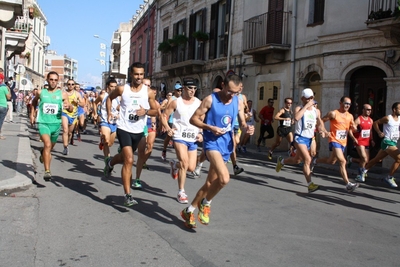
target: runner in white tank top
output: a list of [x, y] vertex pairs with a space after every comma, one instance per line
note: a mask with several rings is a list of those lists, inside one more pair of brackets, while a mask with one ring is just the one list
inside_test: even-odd
[[[196, 141], [202, 142], [202, 135], [199, 131], [199, 128], [190, 123], [190, 119], [202, 102], [194, 95], [197, 89], [196, 81], [192, 78], [188, 78], [183, 80], [183, 87], [182, 96], [174, 100], [168, 105], [163, 114], [162, 121], [163, 125], [167, 131], [169, 136], [172, 136], [178, 160], [170, 160], [171, 170], [171, 175], [173, 179], [178, 179], [178, 190], [177, 201], [184, 204], [189, 202], [184, 188], [187, 171], [194, 171], [197, 159], [197, 146]], [[172, 130], [168, 124], [167, 119], [173, 111], [174, 112]]]
[[112, 159], [106, 158], [106, 166], [104, 169], [104, 174], [107, 178], [110, 176], [115, 164], [123, 164], [122, 171], [122, 180], [125, 196], [124, 206], [131, 206], [137, 204], [130, 192], [132, 180], [133, 153], [139, 146], [137, 165], [143, 166], [145, 158], [140, 152], [145, 150], [141, 147], [146, 145], [146, 141], [144, 137], [144, 132], [147, 120], [146, 115], [156, 116], [159, 112], [156, 103], [154, 94], [148, 86], [141, 84], [144, 77], [144, 65], [138, 62], [134, 62], [129, 69], [129, 74], [132, 82], [123, 86], [119, 86], [109, 94], [106, 104], [109, 123], [113, 120], [113, 116], [111, 110], [113, 98], [114, 99], [121, 95], [120, 112], [119, 118], [117, 121], [117, 135], [122, 152], [116, 155]]
[[[366, 164], [365, 169], [365, 173], [372, 167], [379, 162], [389, 155], [394, 161], [390, 169], [389, 175], [383, 180], [393, 188], [397, 187], [395, 180], [394, 175], [398, 168], [400, 164], [400, 151], [397, 146], [398, 141], [399, 137], [400, 123], [400, 102], [395, 102], [392, 106], [392, 114], [384, 117], [378, 120], [374, 121], [373, 126], [374, 130], [378, 133], [379, 137], [383, 138], [381, 143], [381, 147], [377, 155]], [[383, 132], [381, 132], [379, 126], [383, 124]]]

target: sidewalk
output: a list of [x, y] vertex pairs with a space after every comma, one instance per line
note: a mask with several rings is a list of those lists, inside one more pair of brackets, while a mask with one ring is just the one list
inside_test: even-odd
[[7, 138], [4, 140], [0, 140], [0, 191], [15, 189], [31, 185], [34, 178], [34, 169], [31, 150], [27, 120], [26, 115], [19, 115], [14, 112], [13, 117], [13, 121], [12, 123], [5, 121], [2, 128], [2, 135]]

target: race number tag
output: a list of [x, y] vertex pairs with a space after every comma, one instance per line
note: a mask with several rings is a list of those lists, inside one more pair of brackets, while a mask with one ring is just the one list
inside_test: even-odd
[[284, 120], [283, 122], [283, 126], [285, 126], [290, 127], [291, 125], [291, 120]]
[[44, 103], [43, 108], [43, 112], [44, 114], [53, 115], [58, 113], [58, 104], [56, 104]]
[[305, 123], [305, 128], [307, 129], [311, 129], [315, 126], [316, 122], [315, 120], [306, 120]]
[[395, 132], [392, 132], [391, 135], [391, 140], [393, 141], [397, 141], [399, 138], [399, 131]]
[[361, 137], [364, 138], [369, 138], [370, 136], [370, 130], [362, 130], [361, 133]]
[[181, 133], [182, 138], [188, 139], [192, 139], [195, 140], [196, 138], [196, 134], [193, 129], [187, 128], [183, 128], [182, 131], [182, 135]]
[[343, 140], [347, 139], [347, 131], [345, 130], [337, 130], [336, 133], [336, 139], [339, 140]]

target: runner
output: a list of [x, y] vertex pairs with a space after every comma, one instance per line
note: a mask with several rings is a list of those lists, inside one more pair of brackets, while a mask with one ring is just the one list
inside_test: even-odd
[[276, 172], [280, 171], [284, 165], [289, 164], [293, 165], [298, 164], [302, 161], [304, 162], [303, 167], [303, 173], [307, 183], [309, 193], [316, 191], [319, 187], [318, 185], [313, 183], [311, 179], [311, 170], [310, 166], [311, 162], [311, 157], [309, 151], [316, 127], [320, 132], [322, 137], [326, 137], [328, 133], [325, 128], [322, 120], [320, 116], [320, 111], [314, 107], [314, 96], [313, 91], [309, 88], [307, 88], [302, 91], [302, 98], [301, 96], [302, 105], [296, 106], [294, 115], [295, 125], [295, 131], [293, 144], [296, 150], [296, 156], [287, 158], [278, 157], [276, 168]]
[[280, 145], [282, 141], [283, 137], [285, 137], [290, 145], [293, 141], [292, 124], [293, 126], [294, 121], [293, 117], [292, 108], [291, 110], [293, 100], [289, 97], [288, 97], [284, 100], [285, 104], [284, 107], [279, 110], [279, 112], [275, 115], [274, 119], [279, 121], [279, 125], [277, 129], [277, 134], [276, 141], [272, 146], [269, 151], [268, 157], [271, 161], [274, 149]]
[[[117, 121], [117, 137], [119, 141], [121, 149], [120, 153], [111, 158], [106, 158], [106, 164], [104, 171], [106, 178], [110, 177], [114, 165], [119, 164], [123, 164], [121, 173], [124, 192], [124, 206], [131, 206], [137, 204], [137, 201], [133, 199], [130, 190], [132, 179], [133, 154], [139, 145], [145, 145], [144, 131], [146, 124], [146, 115], [155, 116], [158, 112], [154, 94], [150, 88], [142, 84], [142, 80], [144, 76], [144, 64], [136, 62], [131, 65], [130, 69], [131, 83], [128, 83], [123, 86], [119, 86], [109, 94], [106, 103], [108, 118], [109, 123], [113, 121], [114, 117], [111, 111], [112, 101], [121, 95], [120, 111], [120, 115]], [[142, 166], [144, 163], [144, 157], [138, 157], [137, 166]]]
[[360, 157], [359, 159], [353, 158], [349, 155], [347, 157], [347, 167], [353, 162], [359, 163], [358, 176], [354, 179], [359, 182], [365, 182], [365, 171], [364, 173], [366, 163], [369, 161], [369, 155], [370, 145], [375, 146], [375, 141], [374, 143], [373, 138], [372, 131], [373, 121], [370, 117], [371, 112], [372, 108], [368, 103], [363, 105], [362, 115], [358, 116], [355, 122], [355, 126], [358, 130], [353, 134], [351, 130], [349, 133], [354, 142], [354, 145]]
[[[171, 98], [170, 96], [166, 105], [165, 104], [164, 113], [165, 111], [165, 110], [171, 102], [175, 100], [180, 97], [181, 97], [183, 88], [179, 81], [175, 84], [175, 88], [174, 93]], [[168, 145], [172, 146], [172, 137], [168, 135], [167, 135], [164, 140], [162, 154], [161, 158], [165, 161], [166, 161], [166, 155], [167, 147]], [[173, 119], [173, 114], [172, 112], [168, 120], [168, 124], [170, 127], [171, 129], [172, 125]]]
[[[109, 78], [106, 82], [106, 91], [104, 94], [100, 94], [96, 99], [93, 106], [94, 110], [94, 118], [96, 121], [99, 113], [100, 119], [100, 125], [101, 139], [99, 147], [103, 152], [104, 157], [104, 161], [110, 157], [110, 148], [114, 143], [115, 140], [117, 127], [116, 122], [119, 116], [119, 109], [120, 101], [119, 97], [112, 100], [111, 107], [112, 120], [108, 123], [108, 117], [106, 105], [106, 101], [110, 93], [116, 89], [117, 85], [117, 81], [113, 78]], [[97, 109], [99, 105], [100, 110]]]
[[73, 146], [73, 134], [75, 126], [77, 122], [77, 115], [78, 105], [83, 107], [85, 103], [79, 93], [77, 93], [74, 89], [75, 84], [74, 80], [70, 79], [67, 82], [67, 87], [66, 92], [69, 98], [69, 102], [73, 107], [72, 111], [66, 110], [68, 109], [63, 109], [62, 114], [62, 124], [63, 132], [62, 137], [63, 141], [64, 149], [62, 153], [64, 155], [68, 155], [69, 151], [68, 145], [71, 143]]
[[[184, 204], [188, 203], [188, 197], [184, 189], [187, 171], [194, 171], [196, 166], [197, 154], [197, 146], [196, 141], [202, 141], [202, 131], [199, 131], [198, 127], [192, 125], [189, 121], [191, 117], [200, 105], [201, 102], [195, 95], [197, 88], [195, 80], [191, 78], [187, 78], [183, 80], [183, 89], [182, 96], [172, 101], [165, 110], [161, 120], [169, 136], [172, 136], [176, 153], [178, 160], [170, 160], [171, 170], [171, 175], [173, 179], [178, 179], [178, 187], [177, 202]], [[173, 113], [173, 117], [172, 128], [169, 124], [166, 119]]]
[[57, 85], [59, 77], [58, 72], [50, 71], [47, 76], [47, 82], [49, 85], [49, 89], [39, 89], [37, 94], [32, 101], [30, 117], [31, 115], [31, 120], [34, 120], [34, 109], [39, 103], [37, 120], [38, 126], [39, 134], [44, 146], [40, 152], [40, 162], [44, 164], [45, 173], [43, 178], [45, 181], [49, 181], [53, 178], [50, 171], [51, 151], [54, 147], [57, 141], [61, 127], [61, 117], [62, 109], [72, 112], [74, 107], [69, 101], [67, 93], [57, 89]]
[[196, 223], [194, 217], [194, 210], [199, 206], [198, 218], [201, 223], [207, 225], [209, 224], [209, 218], [211, 201], [224, 186], [229, 182], [230, 176], [226, 164], [233, 149], [232, 122], [239, 114], [240, 125], [251, 134], [255, 131], [253, 126], [247, 126], [245, 120], [243, 102], [239, 100], [236, 94], [240, 91], [241, 78], [236, 75], [228, 75], [222, 84], [223, 89], [219, 92], [215, 92], [205, 98], [190, 120], [190, 123], [203, 130], [204, 136], [203, 145], [207, 158], [210, 162], [210, 167], [207, 179], [205, 183], [197, 193], [190, 206], [181, 211], [181, 215], [185, 222], [185, 226], [189, 228], [196, 228]]
[[[259, 120], [257, 116], [257, 112], [256, 110], [252, 108], [253, 101], [252, 100], [248, 100], [247, 102], [248, 110], [246, 118], [247, 125], [255, 125], [255, 122], [259, 123]], [[244, 133], [243, 137], [240, 144], [239, 149], [241, 152], [246, 153], [247, 151], [247, 150], [246, 146], [250, 138], [250, 134], [248, 133]]]
[[347, 143], [347, 137], [349, 130], [356, 131], [357, 129], [355, 126], [353, 117], [348, 111], [351, 105], [351, 98], [344, 96], [340, 99], [340, 105], [339, 109], [330, 111], [321, 119], [325, 122], [330, 121], [329, 148], [331, 152], [329, 157], [321, 158], [314, 158], [312, 164], [314, 166], [319, 163], [330, 164], [335, 164], [338, 160], [340, 168], [340, 173], [344, 182], [346, 185], [346, 189], [348, 192], [352, 192], [360, 185], [357, 183], [352, 183], [348, 180], [348, 176], [346, 168], [346, 159], [344, 153]]
[[[372, 167], [377, 163], [384, 159], [385, 157], [390, 156], [394, 161], [391, 167], [388, 176], [382, 179], [393, 188], [399, 187], [398, 186], [395, 181], [394, 174], [397, 170], [400, 164], [400, 151], [397, 146], [397, 143], [399, 139], [400, 119], [399, 121], [400, 111], [400, 102], [395, 102], [392, 106], [392, 114], [384, 117], [374, 122], [373, 125], [374, 130], [378, 133], [379, 137], [383, 138], [381, 143], [381, 147], [377, 155], [371, 160], [367, 163], [363, 172], [365, 173]], [[383, 125], [383, 132], [380, 131], [379, 125]]]

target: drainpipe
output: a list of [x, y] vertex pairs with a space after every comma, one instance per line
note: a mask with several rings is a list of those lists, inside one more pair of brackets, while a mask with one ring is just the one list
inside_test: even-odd
[[231, 0], [231, 8], [230, 13], [231, 15], [229, 28], [228, 41], [227, 61], [227, 66], [226, 73], [230, 68], [230, 63], [231, 45], [231, 40], [233, 24], [234, 12], [234, 0]]
[[296, 35], [297, 15], [297, 0], [293, 0], [292, 20], [292, 31], [291, 38], [292, 42], [291, 47], [291, 64], [292, 84], [292, 95], [293, 101], [297, 101], [298, 99], [298, 90], [295, 89], [295, 83], [296, 85], [295, 76], [295, 55], [296, 39]]

